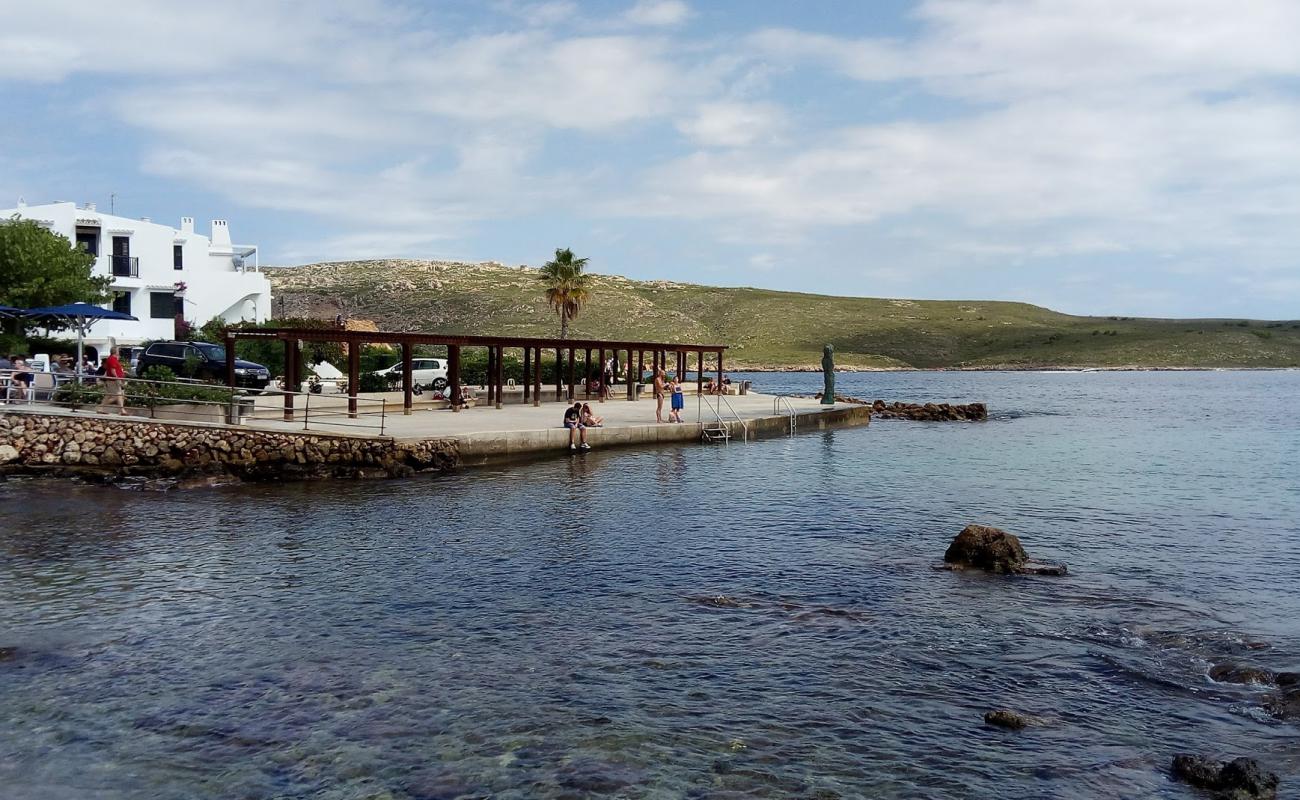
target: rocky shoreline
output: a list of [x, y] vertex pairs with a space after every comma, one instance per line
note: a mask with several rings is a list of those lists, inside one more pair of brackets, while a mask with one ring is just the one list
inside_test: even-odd
[[202, 484], [204, 479], [227, 477], [245, 481], [271, 481], [331, 478], [379, 478], [408, 476], [418, 472], [445, 472], [459, 465], [459, 452], [455, 440], [431, 440], [412, 442], [325, 435], [272, 432], [97, 417], [30, 413], [0, 414], [0, 475], [18, 474], [75, 477], [107, 484], [129, 479], [188, 481]]

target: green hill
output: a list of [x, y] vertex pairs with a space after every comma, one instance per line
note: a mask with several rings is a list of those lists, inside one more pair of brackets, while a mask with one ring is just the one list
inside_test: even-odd
[[[748, 288], [728, 288], [598, 275], [592, 302], [579, 316], [570, 334], [576, 337], [704, 342], [731, 345], [729, 360], [738, 368], [814, 368], [827, 341], [836, 345], [838, 365], [863, 368], [1218, 367], [1300, 367], [1300, 321], [1194, 320], [1070, 316], [1025, 303], [982, 301], [920, 301], [826, 296]], [[557, 317], [543, 301], [534, 269], [489, 263], [473, 264], [403, 260], [376, 260], [269, 269], [277, 316], [312, 316], [330, 320], [338, 313], [373, 320], [383, 329], [530, 336], [557, 336]]]

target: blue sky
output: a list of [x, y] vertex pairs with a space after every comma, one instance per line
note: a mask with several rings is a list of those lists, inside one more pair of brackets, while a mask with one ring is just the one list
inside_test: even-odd
[[869, 296], [1020, 300], [1088, 314], [1300, 318], [1300, 4], [1290, 0], [881, 0], [849, 2], [689, 2], [685, 0], [287, 3], [241, 0], [219, 4], [45, 1], [8, 8], [0, 35], [0, 206], [67, 199], [107, 206], [112, 192], [119, 213], [163, 220], [228, 218], [236, 240], [260, 244], [264, 263], [289, 264], [371, 257], [445, 258], [539, 265], [559, 245], [589, 257], [594, 270], [631, 276]]

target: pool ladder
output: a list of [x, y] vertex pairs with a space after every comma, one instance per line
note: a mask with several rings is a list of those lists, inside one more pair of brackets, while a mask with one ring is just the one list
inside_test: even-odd
[[703, 421], [703, 409], [706, 405], [714, 415], [712, 423], [701, 428], [701, 440], [706, 443], [727, 443], [732, 439], [731, 426], [723, 419], [722, 407], [725, 403], [731, 417], [742, 427], [744, 442], [749, 440], [748, 424], [734, 409], [724, 395], [716, 395], [717, 405], [708, 402], [703, 395], [697, 395], [697, 421]]
[[784, 404], [789, 420], [789, 433], [792, 437], [796, 432], [796, 420], [797, 412], [790, 401], [788, 396], [782, 395], [778, 395], [773, 398], [773, 416], [777, 415], [781, 413], [780, 406]]

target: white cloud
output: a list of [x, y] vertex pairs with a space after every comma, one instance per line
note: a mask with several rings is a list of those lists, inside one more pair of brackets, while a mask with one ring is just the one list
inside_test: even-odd
[[625, 17], [628, 21], [639, 25], [658, 26], [671, 26], [680, 24], [692, 15], [689, 6], [680, 0], [639, 0], [636, 4], [626, 12]]
[[[934, 0], [917, 4], [907, 36], [814, 33], [790, 28], [749, 29], [742, 13], [726, 28], [711, 8], [709, 36], [691, 31], [692, 8], [674, 0], [646, 0], [599, 15], [572, 0], [498, 0], [495, 15], [377, 0], [300, 7], [246, 0], [181, 8], [158, 0], [121, 0], [110, 7], [52, 0], [8, 9], [0, 36], [0, 86], [62, 83], [48, 101], [135, 131], [142, 170], [255, 207], [296, 212], [330, 233], [287, 238], [286, 249], [305, 254], [310, 246], [394, 255], [455, 242], [482, 222], [549, 213], [576, 227], [616, 226], [629, 232], [619, 245], [635, 253], [637, 230], [617, 217], [680, 225], [723, 252], [740, 252], [739, 268], [762, 269], [800, 247], [854, 253], [867, 241], [891, 243], [911, 265], [887, 264], [875, 278], [900, 287], [953, 264], [1055, 264], [1064, 259], [1112, 257], [1213, 267], [1229, 260], [1255, 283], [1299, 295], [1285, 278], [1300, 251], [1300, 99], [1300, 2], [1265, 0], [1229, 7], [1216, 0]], [[11, 132], [3, 143], [12, 163], [39, 163]], [[845, 21], [866, 23], [870, 14], [846, 12]]]
[[770, 142], [785, 125], [784, 112], [777, 106], [770, 103], [743, 103], [722, 101], [701, 104], [690, 117], [678, 121], [676, 128], [700, 145], [715, 147], [742, 147], [763, 142]]

